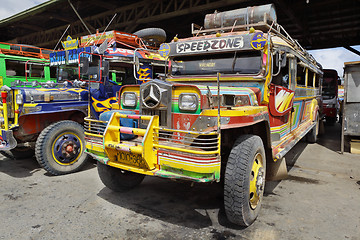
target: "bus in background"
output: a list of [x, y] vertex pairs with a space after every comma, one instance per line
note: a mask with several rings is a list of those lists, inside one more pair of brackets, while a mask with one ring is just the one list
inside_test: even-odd
[[333, 125], [335, 124], [338, 111], [339, 107], [338, 100], [338, 83], [339, 77], [337, 71], [333, 69], [325, 69], [324, 68], [323, 73], [324, 71], [322, 88], [323, 106], [323, 113], [325, 114], [326, 122], [329, 125]]

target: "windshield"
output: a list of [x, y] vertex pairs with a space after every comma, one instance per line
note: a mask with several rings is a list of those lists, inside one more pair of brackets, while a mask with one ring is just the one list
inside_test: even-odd
[[65, 81], [69, 81], [73, 82], [74, 80], [78, 80], [78, 67], [74, 65], [75, 66], [66, 65], [62, 65], [58, 67], [58, 81], [59, 83], [63, 83]]
[[191, 56], [176, 58], [171, 61], [171, 74], [176, 76], [179, 75], [205, 75], [214, 74], [218, 72], [228, 74], [259, 74], [261, 67], [261, 60], [262, 60], [260, 51], [253, 51], [249, 52], [237, 52], [217, 54], [212, 54], [196, 56]]
[[337, 93], [337, 78], [335, 77], [324, 77], [323, 81], [322, 94], [324, 98], [325, 99], [329, 99], [335, 97]]

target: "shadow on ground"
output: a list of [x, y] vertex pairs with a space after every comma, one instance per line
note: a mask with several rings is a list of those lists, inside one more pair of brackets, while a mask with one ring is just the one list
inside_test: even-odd
[[170, 180], [153, 177], [146, 177], [143, 183], [131, 190], [123, 193], [114, 192], [105, 187], [97, 195], [107, 201], [120, 207], [125, 208], [149, 217], [181, 226], [190, 228], [197, 229], [213, 226], [215, 221], [221, 225], [235, 229], [242, 229], [239, 226], [232, 224], [227, 220], [223, 207], [223, 189], [222, 184], [218, 183], [208, 184], [192, 184], [188, 182], [175, 182]]
[[[1, 156], [0, 159], [0, 172], [4, 173], [12, 177], [17, 178], [24, 178], [32, 176], [35, 173], [42, 170], [35, 157], [24, 159], [17, 159], [9, 158]], [[95, 160], [94, 160], [90, 158], [81, 171], [83, 171], [91, 169], [95, 167], [96, 167]], [[44, 175], [48, 176], [52, 176], [54, 175], [48, 174], [50, 173], [45, 172]]]
[[[320, 136], [317, 142], [320, 145], [327, 148], [332, 151], [336, 152], [340, 152], [341, 150], [341, 126], [338, 122], [333, 125], [329, 125], [325, 124], [325, 132], [321, 135]], [[346, 140], [345, 143], [345, 152], [349, 152], [349, 144]]]

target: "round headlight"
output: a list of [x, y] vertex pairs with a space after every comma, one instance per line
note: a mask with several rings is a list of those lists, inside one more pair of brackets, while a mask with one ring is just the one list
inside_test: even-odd
[[185, 111], [196, 111], [198, 107], [198, 98], [197, 94], [191, 93], [181, 93], [179, 97], [179, 109]]
[[134, 92], [124, 92], [122, 96], [122, 102], [123, 106], [127, 107], [131, 107], [135, 108], [137, 104], [137, 94]]

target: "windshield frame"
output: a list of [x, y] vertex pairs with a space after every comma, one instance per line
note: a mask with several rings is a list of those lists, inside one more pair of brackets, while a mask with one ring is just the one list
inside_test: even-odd
[[[168, 77], [176, 79], [178, 78], [191, 77], [215, 77], [218, 72], [227, 77], [236, 76], [257, 76], [264, 73], [264, 61], [263, 59], [264, 55], [263, 51], [259, 50], [251, 50], [242, 50], [232, 51], [220, 53], [219, 52], [203, 54], [196, 55], [176, 56], [169, 59], [168, 70]], [[230, 61], [232, 67], [237, 64], [235, 60], [240, 59], [244, 55], [249, 58], [253, 57], [254, 59], [258, 58], [259, 67], [256, 73], [253, 72], [239, 73], [239, 71], [230, 72], [228, 71], [215, 71], [203, 74], [199, 73], [189, 74], [173, 74], [173, 69], [172, 65], [174, 61], [184, 61], [186, 59], [185, 61], [190, 62], [196, 63], [204, 60], [219, 60], [221, 61], [225, 59]], [[220, 56], [214, 58], [213, 56]], [[223, 56], [223, 58], [220, 57]]]

